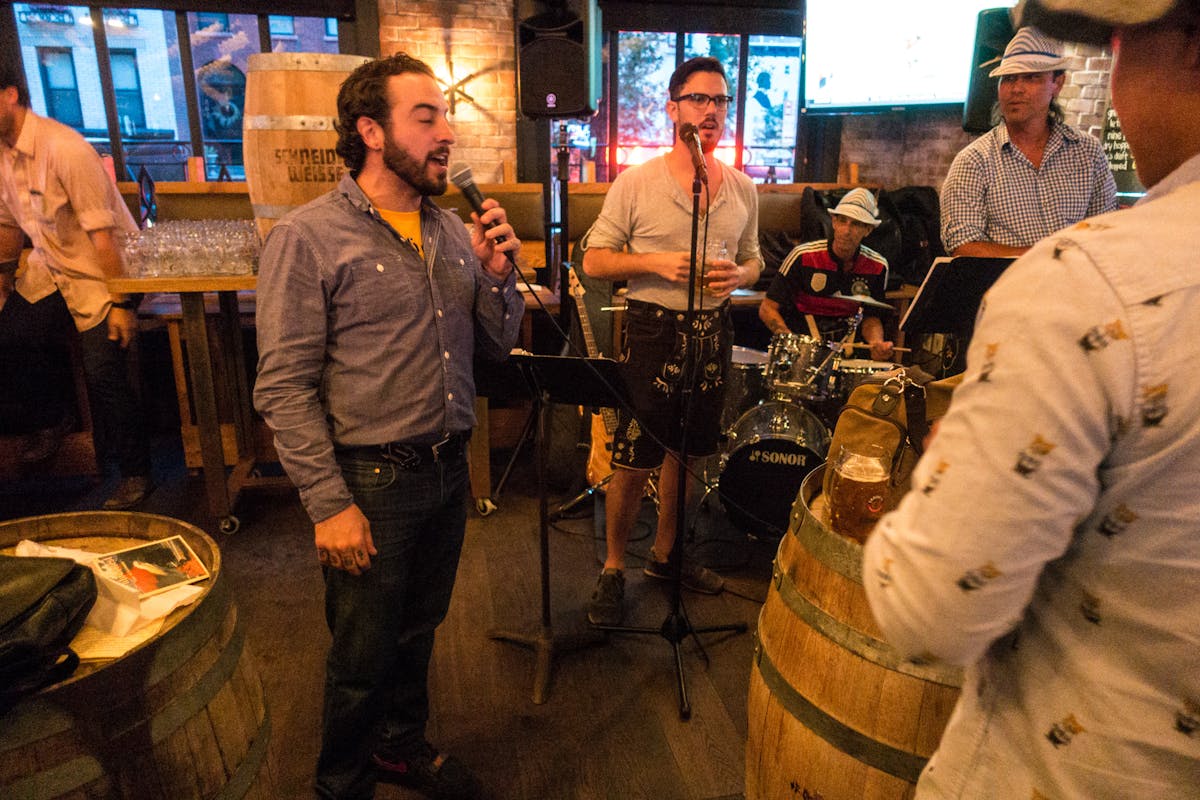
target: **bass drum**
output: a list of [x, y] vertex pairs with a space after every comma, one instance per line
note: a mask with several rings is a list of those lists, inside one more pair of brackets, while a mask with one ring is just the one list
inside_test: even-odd
[[727, 450], [718, 486], [719, 495], [727, 516], [734, 525], [748, 535], [780, 539], [787, 530], [790, 511], [805, 475], [824, 462], [829, 447], [830, 435], [824, 424], [805, 407], [785, 401], [769, 400], [751, 409], [738, 419], [728, 434]]

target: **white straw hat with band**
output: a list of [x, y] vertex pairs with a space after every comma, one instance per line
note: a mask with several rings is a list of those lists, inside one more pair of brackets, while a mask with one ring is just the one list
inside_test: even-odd
[[[1061, 42], [1046, 35], [1034, 27], [1027, 26], [1019, 29], [1007, 46], [998, 66], [989, 73], [989, 77], [999, 77], [1009, 75], [1055, 71], [1065, 69], [1070, 59], [1063, 55], [1063, 46]], [[981, 67], [994, 62], [994, 60], [980, 65]]]
[[878, 217], [878, 208], [875, 198], [866, 188], [854, 188], [847, 193], [830, 213], [847, 217], [875, 227], [879, 225], [881, 221]]

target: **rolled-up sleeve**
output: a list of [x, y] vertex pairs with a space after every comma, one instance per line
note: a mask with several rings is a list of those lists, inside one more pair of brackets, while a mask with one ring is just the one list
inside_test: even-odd
[[[1078, 522], [1091, 512], [1101, 489], [1097, 471], [1111, 445], [1114, 420], [1132, 411], [1134, 390], [1128, 377], [1133, 374], [1133, 353], [1127, 341], [1099, 349], [1083, 346], [1089, 330], [1121, 331], [1123, 311], [1108, 285], [1086, 270], [1070, 269], [1070, 254], [1056, 259], [1045, 245], [1015, 263], [989, 293], [968, 356], [969, 370], [933, 443], [914, 470], [912, 488], [896, 511], [882, 518], [865, 547], [863, 579], [874, 616], [890, 643], [907, 656], [965, 665], [975, 662], [990, 644], [1016, 627], [1025, 613], [1045, 566], [1068, 550]], [[1071, 304], [1045, 302], [1071, 285]]]
[[258, 373], [254, 391], [255, 406], [274, 433], [275, 444], [282, 465], [298, 489], [305, 508], [315, 523], [346, 509], [353, 501], [334, 457], [333, 444], [321, 400], [321, 388], [326, 352], [328, 288], [316, 253], [298, 230], [286, 223], [275, 226], [266, 240], [260, 260], [257, 294], [257, 340], [259, 352]]
[[967, 242], [987, 241], [986, 185], [982, 162], [974, 152], [964, 150], [955, 157], [943, 185], [941, 195], [941, 236], [945, 251], [950, 253]]

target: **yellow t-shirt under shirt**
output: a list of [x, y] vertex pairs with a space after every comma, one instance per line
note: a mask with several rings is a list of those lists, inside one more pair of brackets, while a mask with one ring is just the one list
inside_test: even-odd
[[422, 244], [420, 220], [420, 211], [404, 212], [388, 210], [377, 207], [378, 212], [385, 221], [389, 223], [400, 236], [412, 243], [422, 258], [424, 257]]

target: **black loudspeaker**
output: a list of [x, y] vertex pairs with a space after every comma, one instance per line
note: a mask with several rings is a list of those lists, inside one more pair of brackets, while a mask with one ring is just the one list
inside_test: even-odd
[[600, 73], [600, 13], [595, 0], [573, 0], [557, 3], [555, 9], [520, 20], [517, 29], [518, 47], [517, 74], [519, 109], [527, 117], [564, 118], [592, 116], [595, 112], [601, 92]]
[[[992, 61], [1003, 55], [1006, 46], [1015, 33], [1012, 26], [1009, 8], [985, 9], [979, 13], [968, 92], [964, 106], [962, 126], [965, 131], [972, 133], [984, 133], [992, 128], [992, 111], [997, 101], [997, 79], [988, 77], [988, 73], [999, 64]], [[994, 62], [981, 67], [986, 62]]]

